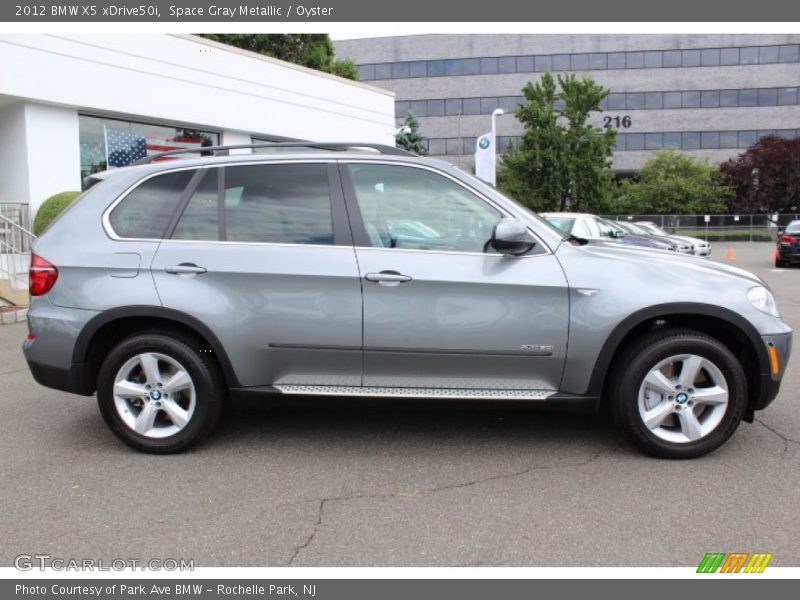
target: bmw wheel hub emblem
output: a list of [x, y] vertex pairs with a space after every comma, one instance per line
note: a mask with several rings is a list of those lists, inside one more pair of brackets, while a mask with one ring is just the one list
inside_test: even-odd
[[161, 392], [157, 390], [152, 390], [149, 395], [152, 400], [159, 400], [161, 397]]
[[682, 392], [676, 395], [676, 400], [679, 404], [683, 404], [687, 402], [688, 398], [688, 394]]

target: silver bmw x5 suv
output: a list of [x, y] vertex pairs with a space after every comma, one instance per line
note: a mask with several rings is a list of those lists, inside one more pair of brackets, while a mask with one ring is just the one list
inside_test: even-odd
[[447, 164], [383, 146], [322, 144], [275, 153], [225, 156], [226, 147], [202, 149], [213, 156], [154, 161], [93, 175], [90, 188], [35, 243], [31, 269], [31, 303], [24, 352], [35, 379], [44, 386], [96, 397], [105, 422], [122, 441], [144, 452], [167, 453], [187, 449], [212, 432], [229, 397], [243, 394], [323, 395], [510, 400], [595, 411], [607, 406], [620, 430], [641, 450], [660, 457], [685, 458], [712, 452], [775, 397], [790, 353], [791, 329], [780, 317], [771, 292], [757, 276], [739, 269], [657, 250], [591, 245], [565, 234], [472, 177]]

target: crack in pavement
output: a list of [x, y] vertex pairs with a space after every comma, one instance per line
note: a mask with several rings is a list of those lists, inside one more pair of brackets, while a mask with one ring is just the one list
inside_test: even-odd
[[784, 444], [784, 454], [788, 451], [789, 443], [800, 444], [800, 440], [794, 439], [783, 434], [773, 427], [767, 424], [760, 419], [756, 418], [754, 420], [768, 430], [783, 440]]
[[323, 523], [326, 504], [333, 502], [342, 502], [363, 499], [385, 499], [415, 497], [430, 495], [445, 491], [465, 488], [485, 483], [522, 476], [534, 471], [564, 468], [573, 468], [585, 466], [599, 459], [602, 455], [619, 449], [621, 444], [609, 449], [599, 450], [586, 460], [559, 465], [533, 465], [518, 471], [493, 475], [464, 482], [439, 486], [424, 490], [411, 493], [405, 492], [398, 492], [387, 494], [357, 494], [323, 498], [318, 501], [317, 518], [311, 533], [304, 542], [296, 547], [286, 566], [291, 566], [303, 550], [307, 548], [313, 541]]

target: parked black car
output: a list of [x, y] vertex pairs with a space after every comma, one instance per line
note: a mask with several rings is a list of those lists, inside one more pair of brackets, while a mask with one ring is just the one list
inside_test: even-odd
[[786, 229], [778, 232], [777, 249], [777, 253], [775, 259], [775, 267], [785, 267], [800, 262], [800, 220], [794, 220], [787, 225]]

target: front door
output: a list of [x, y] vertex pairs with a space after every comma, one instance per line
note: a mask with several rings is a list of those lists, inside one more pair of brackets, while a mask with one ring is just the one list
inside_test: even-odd
[[290, 163], [250, 164], [207, 169], [176, 223], [161, 244], [152, 263], [152, 273], [163, 305], [196, 317], [208, 325], [224, 345], [242, 386], [287, 385], [329, 385], [358, 386], [361, 382], [361, 286], [335, 163]]
[[526, 256], [502, 256], [488, 246], [494, 226], [504, 214], [499, 208], [454, 179], [429, 168], [387, 163], [353, 162], [342, 166], [346, 192], [350, 197], [350, 216], [356, 238], [356, 251], [363, 289], [364, 329], [364, 387], [392, 387], [499, 390], [558, 390], [565, 359], [568, 328], [568, 297], [566, 279], [555, 257], [540, 243]]

